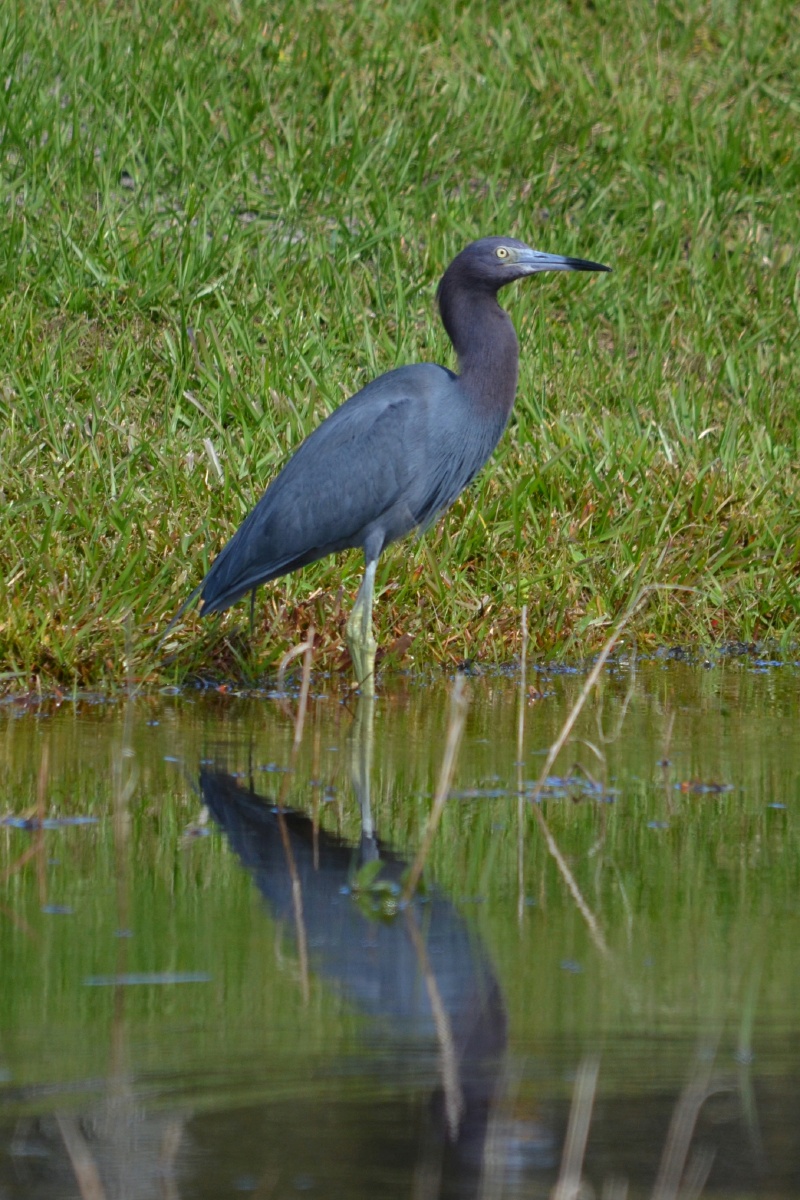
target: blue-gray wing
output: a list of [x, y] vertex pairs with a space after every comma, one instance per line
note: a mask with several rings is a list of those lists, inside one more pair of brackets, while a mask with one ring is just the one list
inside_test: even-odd
[[214, 563], [202, 586], [204, 612], [225, 608], [263, 582], [347, 547], [362, 547], [369, 556], [376, 557], [385, 545], [420, 525], [426, 525], [459, 494], [487, 458], [503, 429], [476, 434], [456, 378], [440, 367], [420, 364], [388, 373], [373, 382], [332, 413], [300, 446]]

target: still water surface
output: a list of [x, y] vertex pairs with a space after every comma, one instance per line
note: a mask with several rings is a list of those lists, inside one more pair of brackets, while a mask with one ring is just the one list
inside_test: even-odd
[[[203, 693], [1, 707], [0, 729], [0, 1197], [331, 1197], [547, 1197], [570, 1160], [587, 1196], [797, 1196], [800, 1192], [800, 738], [800, 668], [741, 657], [701, 665], [617, 662], [605, 674], [538, 804], [528, 798], [544, 757], [584, 681], [580, 673], [537, 674], [525, 699], [522, 756], [518, 751], [519, 681], [500, 677], [469, 679], [470, 705], [454, 785], [426, 867], [426, 891], [407, 907], [396, 905], [396, 889], [423, 835], [444, 754], [450, 686], [400, 681], [375, 702], [371, 767], [363, 719], [333, 681], [315, 679], [302, 743], [293, 764], [293, 716], [274, 697]], [[372, 828], [363, 832], [360, 816], [368, 776]]]

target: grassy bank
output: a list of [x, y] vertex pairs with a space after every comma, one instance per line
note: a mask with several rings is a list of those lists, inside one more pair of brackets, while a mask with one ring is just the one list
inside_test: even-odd
[[319, 631], [317, 665], [338, 664], [344, 618], [361, 576], [360, 554], [330, 559], [261, 591], [252, 646], [246, 605], [207, 623], [190, 616], [170, 644], [168, 666], [153, 655], [157, 635], [289, 452], [326, 413], [375, 373], [415, 359], [453, 360], [433, 307], [434, 286], [447, 260], [474, 236], [507, 231], [547, 249], [613, 264], [610, 277], [542, 277], [503, 294], [519, 330], [523, 358], [516, 414], [494, 461], [433, 532], [395, 547], [380, 561], [377, 639], [418, 661], [507, 660], [515, 652], [520, 606], [527, 602], [534, 649], [579, 654], [594, 647], [641, 583], [681, 584], [694, 591], [660, 593], [637, 619], [639, 641], [797, 638], [800, 609], [799, 341], [800, 101], [794, 42], [800, 7], [783, 3], [442, 4], [437, 0], [381, 5], [198, 2], [97, 5], [18, 0], [0, 14], [0, 291], [0, 668], [8, 685], [96, 683], [133, 675], [160, 681], [269, 667], [312, 620]]

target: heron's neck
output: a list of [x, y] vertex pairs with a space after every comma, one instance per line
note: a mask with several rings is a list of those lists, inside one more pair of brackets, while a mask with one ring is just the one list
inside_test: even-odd
[[443, 287], [440, 292], [439, 301], [442, 320], [458, 357], [461, 383], [464, 390], [487, 410], [508, 416], [514, 403], [518, 373], [519, 349], [513, 323], [492, 292]]

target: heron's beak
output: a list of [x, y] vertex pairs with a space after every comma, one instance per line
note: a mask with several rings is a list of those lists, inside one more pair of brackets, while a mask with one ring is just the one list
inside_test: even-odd
[[587, 260], [552, 254], [530, 249], [520, 250], [515, 265], [524, 270], [525, 274], [530, 274], [547, 271], [593, 271], [606, 272], [611, 271], [610, 267]]

